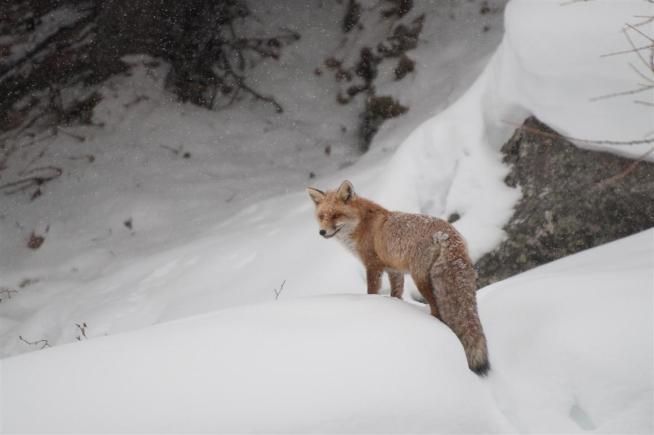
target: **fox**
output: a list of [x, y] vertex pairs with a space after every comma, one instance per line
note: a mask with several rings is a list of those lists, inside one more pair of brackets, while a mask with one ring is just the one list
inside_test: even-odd
[[469, 369], [480, 376], [486, 376], [490, 369], [486, 339], [477, 310], [476, 293], [476, 275], [464, 238], [451, 224], [444, 220], [423, 214], [414, 214], [388, 210], [376, 203], [357, 195], [351, 182], [345, 179], [335, 191], [323, 191], [309, 186], [306, 190], [315, 206], [315, 216], [319, 224], [319, 235], [326, 239], [335, 238], [360, 259], [366, 269], [367, 294], [377, 294], [380, 290], [383, 273], [387, 274], [391, 288], [391, 297], [402, 299], [405, 274], [409, 274], [429, 307], [432, 315], [447, 325], [458, 338], [463, 347]]

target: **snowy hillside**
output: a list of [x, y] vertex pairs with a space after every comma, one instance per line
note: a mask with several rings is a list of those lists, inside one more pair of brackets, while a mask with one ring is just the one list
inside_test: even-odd
[[[282, 117], [246, 102], [230, 111], [212, 112], [175, 102], [162, 88], [164, 65], [134, 56], [131, 76], [114, 76], [93, 115], [104, 127], [81, 127], [31, 145], [13, 170], [29, 169], [34, 158], [46, 156], [67, 170], [35, 203], [20, 195], [2, 196], [0, 208], [0, 350], [2, 354], [1, 428], [6, 432], [245, 431], [290, 432], [653, 432], [654, 230], [552, 263], [479, 291], [479, 304], [494, 369], [486, 380], [469, 373], [457, 338], [411, 297], [416, 288], [407, 280], [406, 302], [364, 295], [365, 273], [360, 264], [337, 243], [320, 239], [304, 187], [333, 188], [344, 178], [352, 180], [358, 193], [391, 208], [443, 217], [460, 214], [455, 226], [466, 237], [474, 259], [497, 245], [520, 192], [505, 185], [499, 148], [526, 116], [533, 114], [562, 133], [577, 138], [628, 141], [651, 135], [652, 115], [629, 96], [593, 101], [596, 97], [632, 89], [640, 79], [624, 57], [601, 55], [630, 48], [621, 29], [635, 17], [652, 15], [652, 5], [642, 0], [575, 2], [512, 0], [505, 9], [503, 34], [500, 14], [480, 14], [477, 1], [427, 18], [419, 46], [410, 54], [424, 66], [409, 83], [379, 83], [385, 92], [411, 108], [407, 114], [384, 123], [363, 158], [351, 151], [354, 125], [351, 106], [317, 104], [335, 83], [312, 72], [322, 60], [314, 51], [324, 40], [302, 39], [285, 51], [276, 74], [258, 77], [268, 90], [294, 83], [298, 91], [281, 103], [288, 109]], [[311, 23], [312, 10], [300, 7], [292, 19], [300, 31]], [[643, 154], [648, 146], [603, 146], [612, 152], [634, 156]], [[31, 231], [46, 238], [38, 250], [26, 247]], [[325, 15], [324, 29], [335, 33], [340, 21]], [[426, 1], [411, 14], [430, 10]], [[333, 52], [344, 49], [334, 40]]]
[[[304, 36], [284, 49], [281, 59], [253, 72], [257, 88], [276, 96], [285, 113], [277, 114], [267, 105], [246, 100], [226, 110], [212, 111], [176, 102], [174, 96], [162, 90], [167, 65], [134, 55], [126, 59], [133, 67], [129, 74], [115, 76], [102, 88], [103, 99], [94, 111], [95, 126], [67, 128], [54, 137], [45, 131], [13, 158], [2, 177], [7, 181], [24, 178], [26, 172], [45, 165], [63, 168], [62, 176], [42, 187], [43, 195], [30, 202], [31, 192], [0, 196], [0, 287], [12, 291], [0, 302], [0, 354], [9, 355], [39, 349], [22, 341], [48, 340], [51, 345], [71, 342], [81, 335], [78, 325], [87, 324], [86, 337], [101, 336], [224, 307], [273, 300], [273, 289], [286, 280], [283, 298], [330, 291], [328, 281], [308, 291], [297, 274], [306, 266], [293, 257], [306, 258], [308, 248], [323, 259], [325, 245], [316, 243], [312, 219], [305, 198], [277, 199], [275, 209], [259, 205], [261, 200], [288, 192], [301, 192], [308, 183], [326, 184], [325, 177], [336, 173], [335, 179], [360, 173], [386, 159], [412, 129], [450, 104], [476, 78], [502, 37], [502, 13], [481, 14], [478, 2], [435, 6], [421, 1], [402, 21], [427, 13], [418, 47], [409, 53], [419, 63], [418, 72], [400, 81], [378, 79], [379, 92], [395, 96], [411, 110], [403, 117], [388, 121], [373, 144], [373, 151], [360, 161], [356, 150], [357, 105], [340, 105], [335, 98], [338, 85], [328, 74], [314, 75], [327, 56], [355, 54], [367, 40], [342, 40], [341, 24], [343, 9], [322, 7], [323, 1], [254, 2], [256, 16], [266, 16], [265, 27], [274, 34], [282, 23]], [[373, 10], [364, 17], [366, 28], [375, 28], [379, 14]], [[45, 240], [36, 251], [27, 247], [32, 232]], [[358, 281], [347, 281], [347, 288], [358, 292]], [[243, 269], [257, 283], [241, 281]], [[276, 246], [289, 246], [281, 257]], [[289, 249], [297, 242], [297, 253]]]
[[274, 302], [225, 310], [137, 331], [54, 348], [3, 360], [3, 429], [7, 432], [372, 432], [488, 433], [492, 432], [553, 433], [599, 432], [641, 433], [652, 432], [654, 337], [652, 329], [654, 230], [649, 231], [560, 260], [481, 290], [480, 313], [487, 332], [493, 368], [488, 378], [479, 378], [467, 369], [462, 348], [450, 330], [422, 309], [385, 296], [337, 295]]

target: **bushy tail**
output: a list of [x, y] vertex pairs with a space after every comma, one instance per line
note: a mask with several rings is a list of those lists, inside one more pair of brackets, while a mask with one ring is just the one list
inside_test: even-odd
[[431, 267], [430, 276], [439, 313], [443, 322], [448, 325], [457, 336], [463, 346], [470, 370], [481, 376], [485, 376], [490, 369], [486, 339], [482, 327], [478, 314], [476, 299], [476, 274], [467, 255], [455, 252], [443, 252], [444, 256]]
[[487, 375], [491, 367], [488, 358], [488, 354], [486, 340], [480, 325], [479, 332], [471, 336], [461, 336], [456, 330], [455, 332], [459, 338], [464, 348], [469, 368], [479, 376], [483, 376]]

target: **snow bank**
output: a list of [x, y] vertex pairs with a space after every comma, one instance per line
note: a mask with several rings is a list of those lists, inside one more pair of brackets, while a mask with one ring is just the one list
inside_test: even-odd
[[618, 433], [651, 433], [654, 428], [654, 329], [654, 229], [565, 258], [496, 284], [481, 292], [481, 315], [486, 328], [496, 371], [491, 383], [499, 405], [520, 432], [573, 432], [590, 431]]
[[480, 311], [489, 341], [493, 370], [486, 380], [468, 371], [462, 349], [451, 331], [421, 308], [382, 296], [325, 296], [236, 308], [152, 327], [145, 330], [62, 346], [2, 361], [2, 429], [7, 432], [402, 432], [474, 433], [485, 432], [652, 432], [653, 354], [654, 230], [649, 231], [557, 261], [482, 290]]
[[[170, 323], [134, 333], [65, 346], [4, 361], [5, 431], [87, 432], [304, 432], [325, 431], [350, 432], [415, 431], [434, 426], [457, 432], [478, 432], [490, 428], [500, 429], [498, 412], [492, 407], [492, 398], [475, 376], [469, 374], [462, 352], [458, 358], [443, 358], [450, 353], [457, 354], [458, 343], [445, 327], [410, 305], [383, 297], [339, 296], [285, 302], [228, 310], [212, 315]], [[448, 396], [447, 404], [438, 397]]]
[[[518, 0], [510, 3], [505, 12], [506, 32], [496, 63], [495, 81], [499, 95], [527, 109], [541, 120], [563, 134], [585, 139], [621, 141], [643, 139], [652, 133], [652, 112], [634, 100], [654, 101], [654, 89], [641, 93], [593, 101], [602, 96], [638, 89], [642, 79], [631, 67], [643, 70], [639, 58], [633, 53], [622, 56], [604, 56], [613, 53], [632, 49], [623, 31], [629, 23], [633, 25], [646, 21], [641, 17], [653, 15], [651, 2], [640, 0], [595, 0], [586, 4], [579, 2], [564, 6], [558, 1], [531, 2], [527, 0]], [[613, 153], [625, 148], [628, 155], [636, 156], [647, 150], [649, 146], [612, 148]], [[627, 28], [629, 36], [638, 47], [649, 42], [644, 36]], [[641, 29], [651, 34], [652, 24]]]
[[[625, 25], [639, 20], [633, 17], [651, 15], [651, 5], [641, 0], [579, 2], [565, 6], [559, 1], [512, 0], [507, 6], [505, 14], [505, 34], [502, 42], [484, 71], [468, 91], [447, 110], [423, 123], [410, 134], [381, 170], [383, 175], [373, 180], [373, 196], [393, 208], [445, 217], [455, 213], [462, 217], [455, 225], [467, 239], [474, 259], [493, 249], [504, 237], [502, 228], [512, 214], [512, 207], [520, 196], [519, 191], [509, 188], [503, 181], [509, 170], [502, 164], [499, 149], [527, 116], [534, 115], [563, 134], [582, 139], [625, 141], [643, 139], [652, 133], [652, 112], [635, 103], [632, 95], [592, 102], [593, 98], [635, 88], [640, 79], [628, 64], [637, 57], [601, 57], [601, 55], [631, 48], [622, 31]], [[582, 146], [596, 148], [633, 157], [642, 155], [652, 145], [628, 146], [611, 146], [579, 142]], [[654, 91], [640, 94], [644, 100], [652, 101]]]

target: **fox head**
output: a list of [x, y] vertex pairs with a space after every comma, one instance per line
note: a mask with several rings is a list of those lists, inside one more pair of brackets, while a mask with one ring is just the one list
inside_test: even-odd
[[356, 227], [359, 222], [359, 215], [356, 208], [353, 203], [356, 201], [356, 196], [351, 182], [345, 180], [336, 191], [329, 191], [325, 192], [311, 187], [307, 188], [307, 192], [315, 205], [315, 214], [320, 226], [319, 234], [325, 238], [331, 238], [343, 230], [344, 234], [349, 233]]

